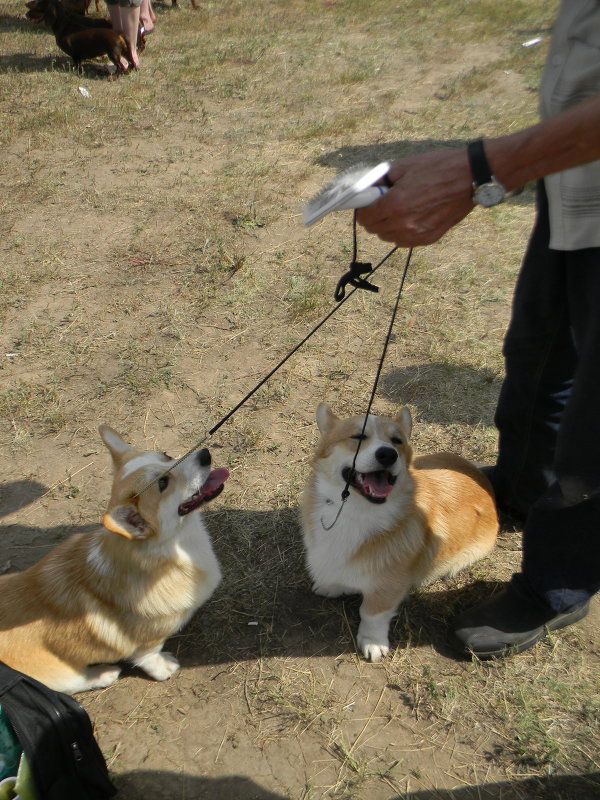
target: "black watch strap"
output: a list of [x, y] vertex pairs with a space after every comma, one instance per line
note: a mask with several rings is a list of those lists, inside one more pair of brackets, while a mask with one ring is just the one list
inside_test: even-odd
[[469, 143], [467, 148], [469, 161], [474, 185], [477, 186], [491, 182], [493, 177], [485, 152], [483, 140], [479, 139]]

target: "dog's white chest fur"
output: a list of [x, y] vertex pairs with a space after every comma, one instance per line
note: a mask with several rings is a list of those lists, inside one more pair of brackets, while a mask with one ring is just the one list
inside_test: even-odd
[[[406, 496], [401, 492], [397, 492], [382, 505], [375, 505], [355, 494], [353, 489], [343, 505], [339, 485], [334, 485], [318, 474], [314, 480], [313, 502], [305, 514], [304, 537], [307, 565], [315, 584], [315, 591], [330, 596], [344, 593], [368, 591], [372, 587], [375, 577], [370, 570], [366, 570], [364, 563], [354, 557], [362, 545], [372, 537], [384, 532], [392, 527], [406, 502]], [[337, 592], [325, 587], [332, 585], [338, 586]]]

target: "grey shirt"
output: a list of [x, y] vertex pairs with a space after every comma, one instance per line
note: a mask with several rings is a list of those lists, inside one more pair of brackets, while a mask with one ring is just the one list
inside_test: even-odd
[[[600, 0], [561, 0], [560, 12], [553, 30], [552, 39], [541, 83], [540, 104], [542, 117], [547, 118], [585, 99], [600, 91]], [[551, 238], [550, 248], [560, 250], [573, 250], [600, 246], [600, 160], [548, 176], [544, 179], [549, 201]], [[591, 136], [600, 136], [600, 129], [591, 132]]]

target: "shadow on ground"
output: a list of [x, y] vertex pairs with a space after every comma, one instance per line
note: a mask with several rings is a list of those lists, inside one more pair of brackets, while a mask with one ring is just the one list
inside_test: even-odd
[[[165, 648], [174, 652], [185, 667], [268, 657], [323, 657], [356, 652], [355, 637], [359, 621], [360, 595], [331, 599], [314, 595], [305, 566], [297, 509], [278, 509], [270, 511], [223, 510], [206, 513], [207, 521], [224, 574], [224, 580], [207, 605], [200, 609], [184, 630], [166, 643]], [[392, 647], [420, 647], [429, 645], [445, 656], [453, 655], [447, 644], [448, 623], [455, 613], [491, 594], [498, 586], [497, 582], [477, 581], [463, 589], [453, 580], [440, 580], [426, 591], [413, 593], [402, 606], [391, 627], [390, 636]]]
[[[19, 571], [25, 569], [45, 555], [56, 544], [74, 534], [92, 531], [98, 528], [99, 523], [88, 523], [60, 525], [49, 527], [39, 527], [18, 522], [0, 525], [0, 547], [2, 554], [2, 563], [0, 567], [5, 571]], [[0, 484], [0, 519], [27, 507], [41, 498], [48, 492], [48, 488], [39, 482], [25, 479]]]
[[570, 775], [477, 785], [450, 790], [426, 790], [410, 793], [392, 798], [389, 800], [590, 800], [600, 797], [600, 773], [591, 773], [586, 775]]
[[38, 31], [48, 33], [48, 29], [39, 28], [25, 18], [25, 5], [24, 4], [21, 11], [17, 12], [15, 8], [14, 14], [0, 13], [0, 32], [29, 33], [33, 31]]
[[445, 363], [428, 363], [390, 369], [384, 374], [379, 384], [379, 390], [382, 396], [400, 405], [407, 403], [414, 405], [418, 411], [419, 419], [425, 422], [445, 425], [456, 424], [474, 425], [481, 423], [488, 425], [493, 425], [493, 415], [502, 381], [495, 372], [485, 369], [476, 369], [467, 366]]
[[6, 516], [29, 505], [40, 498], [47, 491], [47, 487], [34, 480], [23, 479], [0, 484], [0, 517]]
[[105, 79], [111, 77], [101, 65], [92, 63], [84, 63], [76, 71], [69, 56], [61, 55], [57, 48], [57, 54], [40, 56], [28, 53], [0, 54], [0, 74], [17, 72], [22, 73], [61, 72], [72, 72], [89, 79]]
[[[239, 776], [228, 776], [214, 779], [159, 771], [154, 772], [141, 770], [122, 774], [113, 778], [118, 790], [117, 800], [146, 800], [151, 797], [167, 800], [177, 800], [184, 797], [193, 800], [289, 800], [289, 797], [264, 789], [250, 779]], [[590, 800], [600, 797], [600, 772], [586, 775], [554, 777], [468, 786], [450, 790], [430, 789], [399, 795], [389, 800], [525, 800]]]

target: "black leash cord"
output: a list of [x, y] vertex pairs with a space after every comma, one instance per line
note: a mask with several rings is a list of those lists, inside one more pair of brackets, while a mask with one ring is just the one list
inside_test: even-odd
[[[355, 287], [344, 297], [337, 304], [282, 360], [268, 373], [261, 380], [256, 386], [214, 426], [208, 432], [206, 438], [210, 437], [244, 405], [272, 376], [276, 372], [304, 345], [341, 306], [347, 300], [361, 287]], [[375, 272], [393, 253], [398, 248], [393, 248], [371, 272]], [[197, 445], [187, 454], [188, 455], [197, 450]]]
[[380, 377], [387, 352], [390, 343], [399, 305], [412, 255], [413, 250], [411, 247], [408, 252], [395, 303], [375, 377], [356, 450], [354, 456], [350, 473], [343, 491], [341, 495], [341, 503], [335, 518], [333, 522], [330, 526], [326, 526], [321, 518], [321, 524], [324, 530], [330, 530], [334, 527], [338, 520], [346, 500], [350, 496], [349, 488], [351, 480], [355, 470], [356, 461], [360, 450], [369, 416], [376, 393]]
[[370, 283], [361, 276], [367, 274], [373, 274], [372, 263], [358, 262], [357, 259], [358, 241], [357, 234], [357, 220], [355, 211], [353, 217], [353, 255], [349, 270], [340, 279], [336, 287], [334, 294], [334, 299], [339, 302], [345, 298], [345, 288], [349, 283], [354, 287], [377, 293], [380, 287]]
[[[140, 490], [135, 496], [139, 496], [153, 484], [176, 467], [191, 455], [244, 405], [288, 360], [293, 355], [335, 314], [338, 310], [361, 286], [356, 284], [353, 289], [339, 301], [313, 329], [283, 358], [262, 378], [256, 386], [252, 389], [217, 423], [208, 431], [204, 437], [182, 456], [167, 470], [156, 477]], [[369, 273], [374, 274], [391, 256], [399, 247], [395, 246]], [[356, 218], [354, 218], [354, 227], [355, 255], [356, 257]], [[381, 372], [381, 363], [377, 374]], [[403, 282], [406, 273], [407, 265], [403, 277]]]

